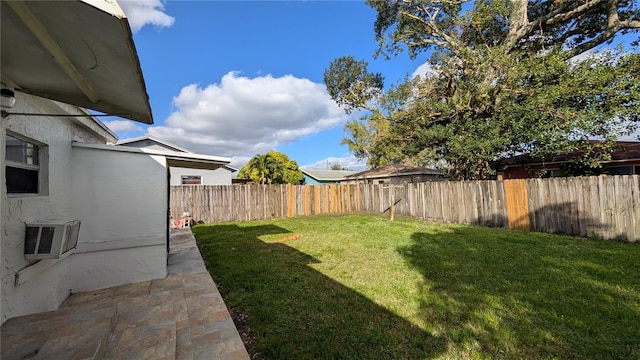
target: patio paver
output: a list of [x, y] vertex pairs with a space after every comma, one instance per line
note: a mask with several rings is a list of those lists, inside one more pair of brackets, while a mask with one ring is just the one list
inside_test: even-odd
[[168, 265], [168, 274], [166, 278], [103, 289], [73, 294], [55, 311], [9, 319], [1, 328], [1, 349], [0, 358], [5, 359], [173, 359], [224, 359], [239, 360], [250, 359], [220, 294], [206, 269], [190, 229], [172, 229]]

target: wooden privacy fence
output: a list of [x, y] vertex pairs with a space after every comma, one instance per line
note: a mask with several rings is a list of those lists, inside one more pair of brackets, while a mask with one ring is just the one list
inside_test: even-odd
[[475, 224], [485, 226], [503, 227], [580, 236], [631, 241], [640, 241], [640, 175], [624, 176], [558, 178], [496, 181], [456, 181], [413, 183], [399, 185], [383, 184], [281, 185], [171, 186], [171, 214], [190, 213], [193, 219], [207, 223], [256, 220], [311, 215], [388, 211], [393, 199], [395, 214], [406, 215], [442, 222]]

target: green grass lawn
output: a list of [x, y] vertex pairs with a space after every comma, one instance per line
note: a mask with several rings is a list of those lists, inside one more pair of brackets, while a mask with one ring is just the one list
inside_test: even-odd
[[386, 217], [364, 215], [291, 218], [280, 220], [195, 226], [193, 230], [208, 268], [246, 337], [249, 351], [255, 359], [635, 359], [640, 359], [640, 245], [473, 226], [437, 224], [403, 217], [391, 223]]

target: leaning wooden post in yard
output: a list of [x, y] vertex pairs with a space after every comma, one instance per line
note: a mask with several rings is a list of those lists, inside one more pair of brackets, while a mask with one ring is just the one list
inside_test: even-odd
[[390, 221], [393, 221], [394, 219], [394, 215], [395, 195], [395, 187], [392, 185], [389, 186], [390, 192]]

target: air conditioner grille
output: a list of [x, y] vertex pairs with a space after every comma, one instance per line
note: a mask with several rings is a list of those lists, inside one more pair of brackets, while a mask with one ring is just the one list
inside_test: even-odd
[[38, 249], [38, 254], [47, 254], [51, 253], [54, 237], [55, 231], [55, 227], [42, 227], [42, 231], [40, 239], [40, 243]]
[[28, 254], [35, 254], [38, 239], [38, 235], [40, 228], [36, 227], [27, 227], [26, 229], [25, 244], [25, 253]]

